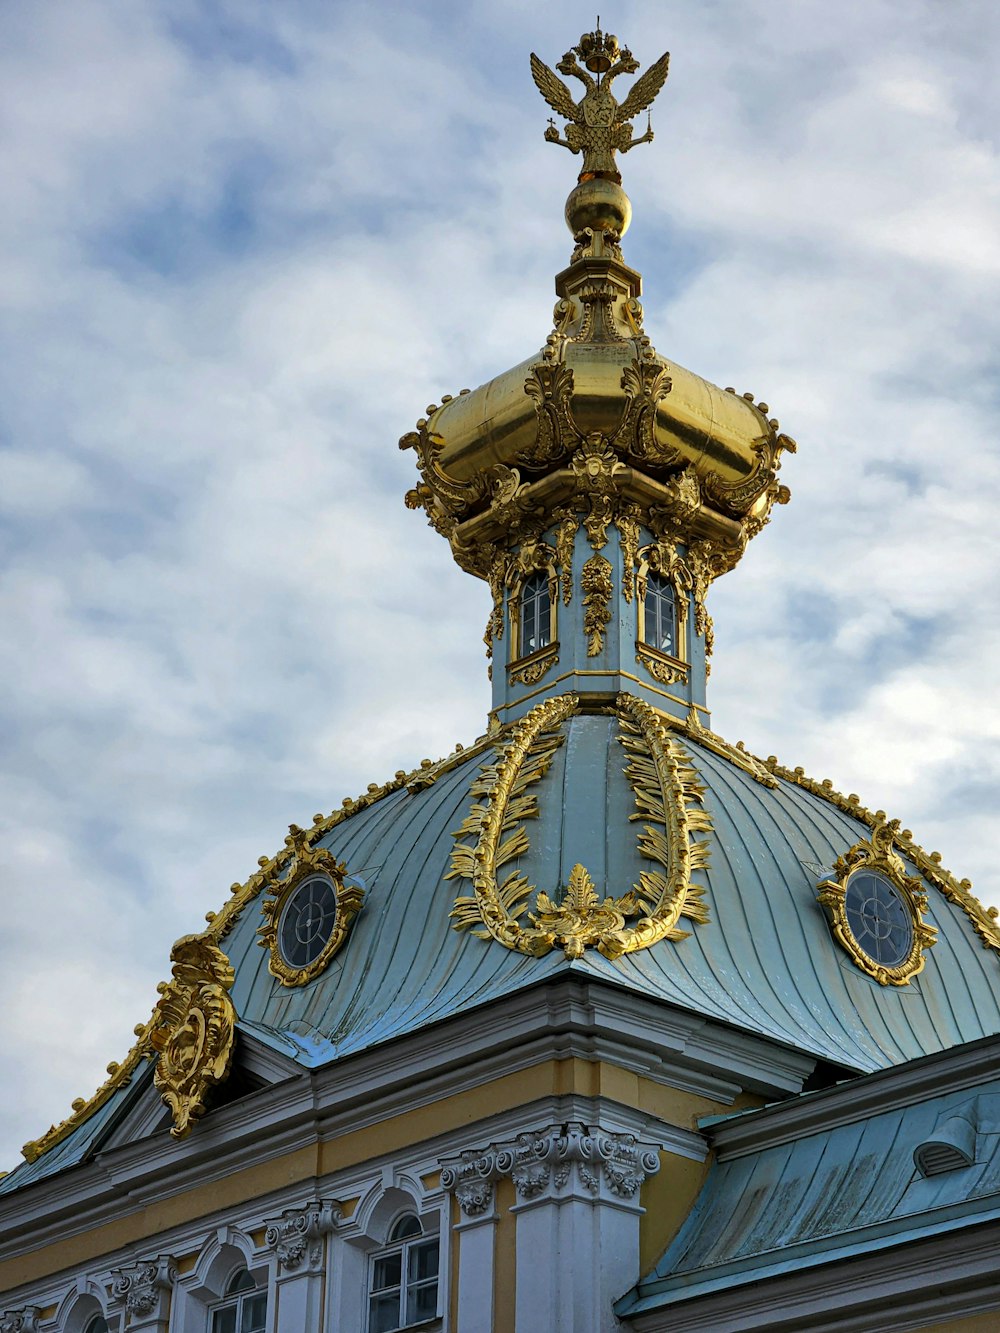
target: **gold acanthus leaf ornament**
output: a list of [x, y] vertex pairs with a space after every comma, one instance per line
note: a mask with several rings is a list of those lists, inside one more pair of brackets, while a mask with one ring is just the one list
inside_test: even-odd
[[604, 939], [622, 932], [627, 922], [621, 904], [611, 897], [600, 899], [589, 873], [582, 864], [577, 864], [572, 871], [561, 902], [557, 904], [544, 892], [537, 893], [535, 912], [527, 914], [531, 924], [555, 945], [562, 945], [567, 958], [580, 958], [588, 946], [599, 947]]
[[[677, 925], [682, 915], [700, 923], [709, 919], [702, 888], [691, 877], [708, 864], [708, 846], [694, 836], [712, 826], [703, 804], [704, 790], [682, 745], [668, 733], [653, 709], [631, 696], [619, 694], [616, 706], [623, 744], [630, 757], [626, 775], [635, 795], [637, 813], [631, 818], [644, 821], [638, 840], [638, 853], [659, 868], [641, 872], [639, 883], [622, 896], [601, 899], [585, 866], [576, 865], [559, 903], [547, 892], [538, 892], [518, 868], [498, 882], [498, 870], [531, 850], [524, 822], [539, 815], [537, 796], [527, 790], [545, 776], [563, 739], [561, 728], [578, 710], [578, 696], [565, 695], [544, 701], [518, 722], [498, 745], [498, 760], [484, 768], [470, 789], [476, 800], [455, 836], [449, 879], [461, 878], [472, 882], [473, 896], [457, 898], [452, 913], [456, 930], [471, 929], [479, 938], [495, 940], [512, 950], [538, 957], [558, 947], [572, 960], [592, 946], [610, 960], [665, 939], [680, 940], [688, 934]], [[534, 911], [527, 904], [535, 893]]]
[[606, 628], [611, 619], [610, 601], [613, 593], [612, 566], [606, 558], [600, 555], [593, 555], [583, 566], [581, 581], [585, 611], [584, 622], [584, 631], [588, 639], [588, 656], [597, 656], [603, 649]]
[[161, 997], [154, 1010], [149, 1039], [158, 1056], [153, 1081], [173, 1117], [172, 1137], [183, 1138], [206, 1109], [206, 1100], [212, 1089], [226, 1079], [231, 1067], [235, 1038], [236, 1011], [229, 994], [235, 976], [226, 955], [205, 935], [188, 935], [176, 941], [171, 953], [172, 981], [160, 984]]

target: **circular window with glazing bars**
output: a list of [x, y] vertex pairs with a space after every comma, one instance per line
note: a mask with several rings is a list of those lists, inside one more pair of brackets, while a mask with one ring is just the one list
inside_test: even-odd
[[269, 969], [285, 986], [305, 985], [324, 970], [343, 943], [364, 901], [365, 889], [356, 876], [346, 878], [346, 868], [325, 848], [310, 846], [301, 830], [296, 830], [295, 855], [283, 878], [279, 878], [280, 870], [271, 872], [262, 909], [263, 922], [259, 929], [260, 943], [270, 951]]
[[872, 829], [870, 838], [857, 842], [835, 862], [834, 877], [818, 885], [819, 902], [827, 912], [833, 934], [859, 968], [883, 985], [905, 985], [924, 968], [926, 950], [935, 943], [937, 931], [922, 918], [927, 908], [927, 893], [921, 880], [909, 873], [895, 846], [898, 822], [878, 822]]

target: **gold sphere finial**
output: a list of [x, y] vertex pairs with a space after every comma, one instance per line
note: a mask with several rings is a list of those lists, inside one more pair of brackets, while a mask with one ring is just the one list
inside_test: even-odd
[[575, 238], [587, 230], [614, 234], [617, 238], [624, 234], [630, 224], [632, 211], [630, 199], [619, 183], [603, 178], [592, 178], [579, 183], [568, 196], [565, 207], [565, 216], [568, 228]]

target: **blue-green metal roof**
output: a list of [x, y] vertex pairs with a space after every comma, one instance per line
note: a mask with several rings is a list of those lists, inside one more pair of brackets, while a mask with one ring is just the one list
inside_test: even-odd
[[[967, 1086], [830, 1127], [822, 1126], [804, 1136], [714, 1164], [693, 1210], [655, 1269], [616, 1307], [619, 1314], [630, 1316], [738, 1286], [1000, 1217], [1000, 1078], [971, 1087]], [[973, 1125], [975, 1148], [973, 1164], [926, 1177], [915, 1168], [914, 1149], [939, 1132], [952, 1116], [960, 1116]], [[785, 1108], [740, 1117], [745, 1122], [769, 1115], [777, 1125]], [[846, 1096], [857, 1096], [860, 1086], [854, 1083]], [[827, 1100], [845, 1100], [840, 1092]]]
[[[882, 986], [858, 970], [834, 940], [816, 896], [816, 883], [846, 849], [870, 832], [867, 825], [814, 792], [785, 780], [768, 787], [728, 759], [689, 738], [683, 741], [705, 790], [704, 802], [712, 820], [709, 866], [695, 876], [704, 885], [709, 921], [686, 924], [691, 935], [609, 961], [594, 950], [571, 962], [558, 950], [536, 959], [454, 929], [448, 915], [467, 884], [446, 878], [457, 831], [473, 802], [469, 787], [493, 752], [459, 756], [431, 784], [413, 791], [402, 785], [337, 823], [321, 840], [367, 888], [365, 903], [346, 943], [323, 974], [305, 986], [287, 988], [269, 974], [266, 951], [258, 945], [261, 899], [252, 899], [221, 943], [237, 972], [232, 994], [242, 1026], [311, 1068], [404, 1035], [566, 972], [602, 980], [861, 1073], [1000, 1031], [1000, 960], [983, 946], [962, 910], [930, 886], [928, 920], [939, 931], [923, 972], [904, 987]], [[634, 795], [624, 775], [626, 760], [615, 717], [577, 714], [562, 725], [565, 739], [545, 777], [534, 786], [539, 814], [525, 823], [532, 849], [517, 863], [535, 886], [557, 896], [575, 862], [587, 866], [600, 895], [624, 893], [649, 864], [638, 857]], [[117, 1094], [105, 1112], [91, 1118], [35, 1165], [38, 1175], [82, 1159], [116, 1104]]]

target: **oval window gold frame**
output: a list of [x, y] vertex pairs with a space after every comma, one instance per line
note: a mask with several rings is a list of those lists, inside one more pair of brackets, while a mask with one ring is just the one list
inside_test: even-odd
[[[818, 900], [827, 913], [834, 936], [858, 968], [882, 985], [905, 985], [924, 968], [925, 950], [933, 945], [937, 936], [937, 930], [924, 922], [923, 915], [927, 907], [927, 896], [921, 879], [907, 874], [904, 863], [894, 849], [894, 836], [900, 821], [878, 823], [872, 830], [870, 838], [854, 844], [834, 865], [835, 878], [821, 882], [818, 887]], [[862, 871], [881, 876], [896, 890], [912, 921], [912, 940], [908, 955], [894, 967], [881, 964], [871, 956], [854, 934], [847, 915], [846, 900], [848, 885], [857, 873]]]
[[[269, 970], [283, 985], [291, 987], [305, 985], [321, 974], [344, 943], [352, 925], [364, 902], [365, 891], [360, 885], [346, 883], [346, 868], [327, 848], [310, 848], [302, 831], [298, 830], [299, 836], [294, 840], [295, 856], [285, 877], [270, 882], [261, 908], [264, 921], [258, 930], [260, 946], [269, 949]], [[326, 878], [332, 883], [336, 901], [336, 913], [331, 933], [322, 950], [311, 963], [298, 968], [289, 965], [282, 955], [280, 947], [280, 928], [285, 909], [296, 892], [306, 881], [318, 877]]]

